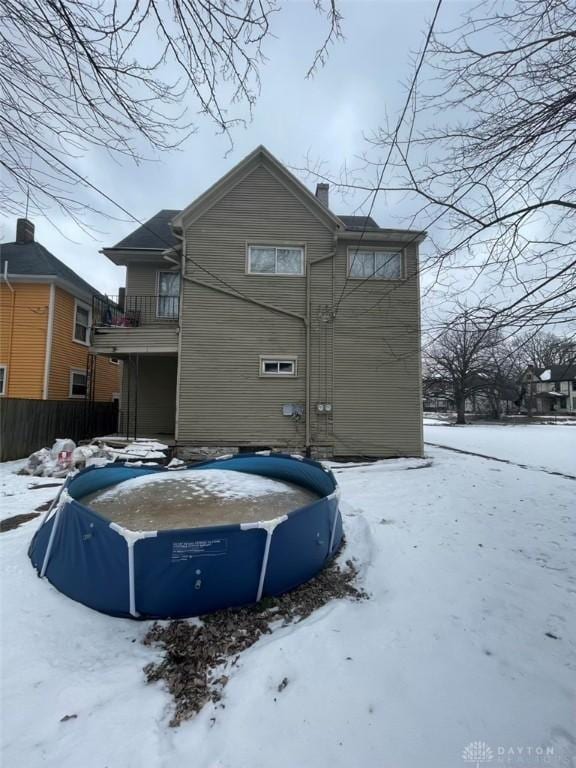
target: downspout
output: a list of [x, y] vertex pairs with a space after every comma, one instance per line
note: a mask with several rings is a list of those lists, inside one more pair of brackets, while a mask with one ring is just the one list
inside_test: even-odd
[[45, 366], [44, 372], [43, 391], [43, 399], [47, 401], [49, 392], [49, 383], [51, 363], [51, 359], [53, 336], [54, 315], [55, 293], [55, 287], [54, 283], [50, 283], [50, 293], [48, 319], [48, 323], [46, 339]]
[[312, 412], [311, 395], [311, 380], [312, 376], [311, 355], [311, 346], [312, 292], [311, 274], [313, 266], [326, 260], [335, 258], [337, 252], [336, 239], [336, 235], [334, 249], [327, 254], [307, 263], [306, 278], [306, 315], [304, 320], [306, 332], [306, 350], [305, 355], [306, 359], [305, 404], [306, 417], [305, 420], [305, 455], [310, 458], [311, 452], [311, 416]]
[[173, 230], [173, 233], [180, 242], [180, 266], [181, 274], [179, 294], [177, 356], [177, 364], [176, 379], [174, 437], [174, 455], [178, 454], [179, 428], [181, 377], [182, 335], [182, 322], [184, 305], [183, 294], [183, 281], [185, 276], [186, 264], [184, 241], [184, 236]]
[[15, 290], [8, 279], [8, 261], [5, 261], [4, 266], [4, 280], [11, 292], [11, 317], [8, 349], [6, 379], [4, 383], [4, 391], [7, 396], [8, 393], [8, 385], [11, 372], [11, 357], [13, 338], [15, 303]]

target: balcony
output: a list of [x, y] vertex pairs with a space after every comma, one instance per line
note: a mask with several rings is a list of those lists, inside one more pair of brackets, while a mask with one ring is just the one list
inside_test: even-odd
[[177, 352], [178, 336], [179, 296], [137, 295], [115, 297], [93, 297], [92, 306], [92, 349], [94, 353], [118, 356], [143, 353], [170, 354]]

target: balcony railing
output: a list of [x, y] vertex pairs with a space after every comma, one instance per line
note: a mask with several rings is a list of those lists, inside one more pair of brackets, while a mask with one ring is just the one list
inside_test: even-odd
[[136, 327], [153, 324], [178, 321], [179, 313], [179, 296], [137, 295], [128, 295], [128, 296], [100, 298], [94, 295], [92, 303], [92, 322], [95, 327]]

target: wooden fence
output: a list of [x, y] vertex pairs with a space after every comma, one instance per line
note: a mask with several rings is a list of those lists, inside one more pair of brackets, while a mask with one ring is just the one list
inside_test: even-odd
[[118, 423], [118, 408], [117, 403], [76, 400], [55, 401], [8, 398], [0, 398], [0, 461], [22, 458], [43, 447], [50, 447], [56, 438], [70, 438], [77, 442], [81, 440], [117, 432]]

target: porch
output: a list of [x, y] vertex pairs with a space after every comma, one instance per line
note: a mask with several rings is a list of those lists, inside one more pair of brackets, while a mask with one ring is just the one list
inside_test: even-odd
[[176, 354], [178, 346], [179, 297], [164, 295], [120, 295], [116, 297], [106, 297], [94, 296], [92, 303], [92, 323], [91, 346], [94, 354], [120, 356], [128, 354]]

